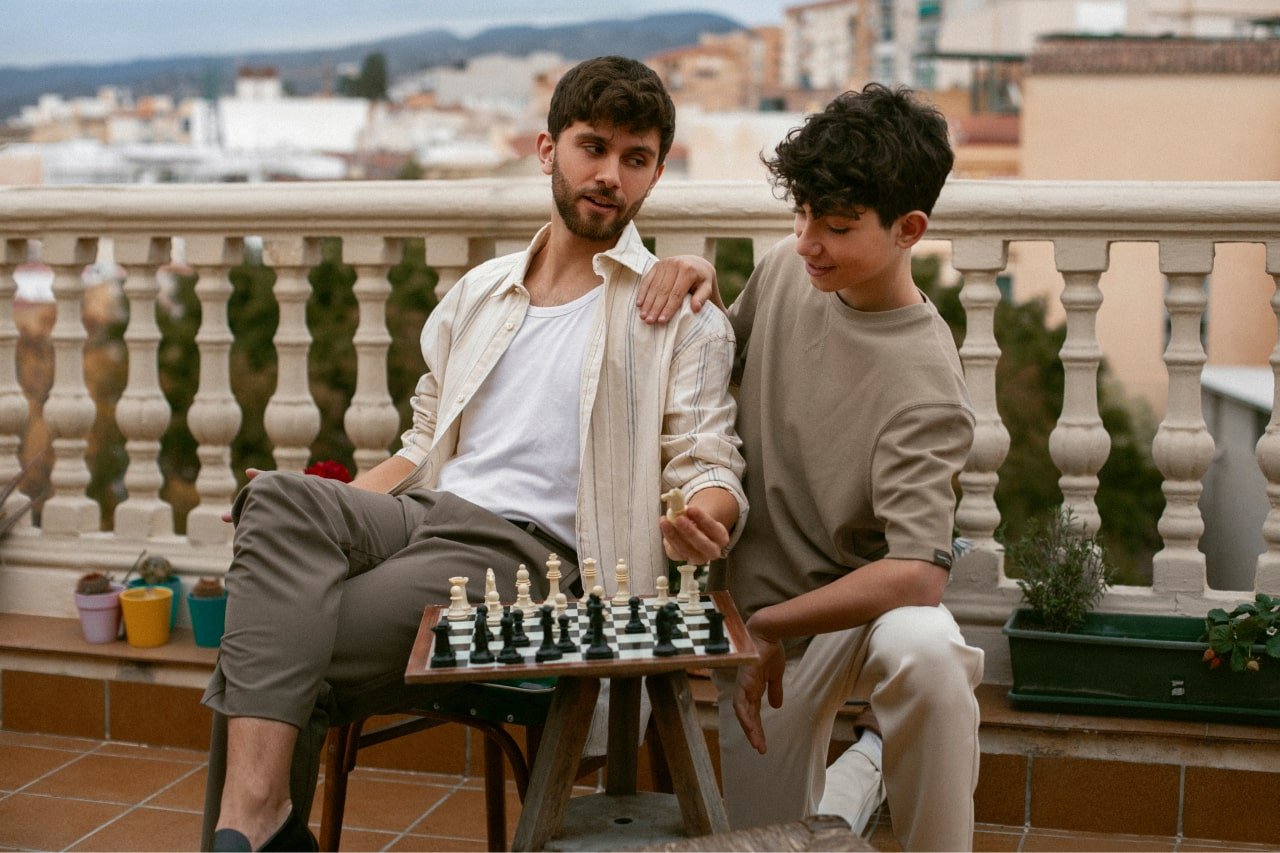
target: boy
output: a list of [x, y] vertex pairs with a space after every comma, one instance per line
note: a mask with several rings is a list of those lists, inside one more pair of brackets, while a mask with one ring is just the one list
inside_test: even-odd
[[[413, 397], [413, 423], [402, 439], [403, 449], [349, 484], [277, 471], [256, 475], [237, 498], [227, 621], [217, 667], [203, 701], [216, 712], [202, 843], [223, 850], [315, 850], [307, 825], [319, 752], [328, 724], [394, 709], [404, 693], [403, 673], [424, 604], [449, 602], [450, 575], [467, 575], [473, 597], [491, 566], [504, 602], [514, 599], [516, 565], [528, 564], [539, 600], [549, 591], [542, 567], [550, 550], [564, 561], [563, 584], [577, 580], [577, 553], [609, 566], [626, 557], [636, 592], [649, 592], [668, 558], [703, 563], [722, 552], [745, 510], [733, 402], [726, 389], [734, 352], [731, 330], [722, 314], [684, 312], [664, 329], [641, 324], [633, 295], [653, 262], [631, 221], [660, 176], [674, 133], [674, 106], [655, 73], [634, 60], [605, 56], [578, 64], [557, 83], [537, 155], [551, 182], [552, 218], [525, 251], [487, 262], [466, 274], [432, 312], [421, 337], [427, 369]], [[680, 547], [664, 543], [656, 523], [662, 491], [679, 487], [703, 523]]]
[[[976, 686], [981, 680], [983, 653], [966, 645], [953, 618], [940, 604], [952, 559], [953, 477], [962, 467], [972, 441], [974, 420], [951, 332], [911, 278], [910, 257], [953, 162], [944, 117], [902, 91], [871, 84], [858, 93], [845, 93], [788, 135], [766, 166], [795, 205], [795, 233], [765, 254], [729, 314], [737, 337], [738, 427], [748, 468], [744, 482], [753, 510], [726, 563], [713, 567], [710, 586], [730, 589], [760, 653], [758, 663], [741, 668], [736, 681], [720, 679], [720, 744], [727, 805], [734, 828], [793, 820], [816, 811], [823, 798], [825, 760], [835, 713], [851, 694], [869, 698], [883, 736], [885, 785], [896, 834], [906, 849], [969, 849], [978, 761]], [[646, 320], [659, 320], [668, 298], [652, 292], [639, 297]], [[685, 522], [661, 523], [665, 536], [682, 542]]]

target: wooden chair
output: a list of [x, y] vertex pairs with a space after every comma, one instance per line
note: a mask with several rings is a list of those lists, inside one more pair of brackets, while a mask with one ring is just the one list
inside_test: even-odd
[[[506, 850], [505, 763], [510, 765], [521, 802], [525, 800], [531, 767], [535, 759], [554, 688], [555, 679], [458, 684], [455, 690], [410, 704], [397, 712], [413, 718], [370, 731], [363, 731], [367, 718], [332, 728], [325, 758], [325, 780], [319, 841], [321, 850], [336, 851], [340, 841], [349, 773], [355, 768], [360, 749], [447, 723], [458, 723], [480, 731], [484, 736], [484, 783], [488, 848], [495, 851]], [[604, 756], [579, 761], [578, 777], [600, 770], [605, 763]], [[504, 726], [523, 726], [525, 745], [523, 750]]]

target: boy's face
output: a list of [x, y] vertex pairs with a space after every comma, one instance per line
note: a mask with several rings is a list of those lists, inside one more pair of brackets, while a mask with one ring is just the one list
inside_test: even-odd
[[904, 250], [899, 232], [900, 219], [886, 229], [876, 212], [870, 209], [831, 213], [818, 217], [813, 216], [808, 205], [799, 205], [795, 210], [796, 251], [802, 258], [813, 286], [822, 292], [839, 293], [847, 304], [858, 307], [892, 291], [899, 281]]
[[595, 125], [579, 120], [566, 127], [554, 141], [545, 131], [539, 136], [538, 145], [543, 172], [552, 176], [553, 197], [558, 215], [570, 232], [586, 241], [612, 244], [638, 212], [649, 192], [661, 175], [664, 166], [657, 162], [661, 133], [656, 127], [640, 133], [607, 125]]

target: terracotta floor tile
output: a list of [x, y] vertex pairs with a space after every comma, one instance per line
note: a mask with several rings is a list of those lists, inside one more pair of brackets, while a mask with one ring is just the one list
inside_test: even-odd
[[344, 828], [339, 845], [339, 850], [343, 853], [357, 853], [361, 851], [382, 851], [397, 837], [397, 833], [385, 832], [376, 832], [360, 830], [348, 830]]
[[72, 763], [27, 788], [27, 793], [66, 797], [105, 802], [137, 804], [193, 771], [192, 765], [167, 761], [146, 760], [90, 754]]
[[201, 768], [190, 775], [182, 778], [147, 801], [148, 806], [188, 812], [202, 813], [203, 810], [207, 772], [205, 768]]
[[1058, 832], [1033, 829], [1026, 833], [1021, 850], [1025, 853], [1043, 851], [1174, 851], [1176, 839], [1169, 837], [1108, 834]]
[[0, 791], [15, 791], [56, 770], [67, 763], [77, 759], [77, 754], [71, 752], [0, 744]]
[[[481, 790], [460, 790], [454, 792], [412, 826], [411, 830], [415, 834], [479, 840], [483, 841], [486, 837], [484, 796]], [[507, 811], [509, 832], [514, 830], [514, 820], [519, 818], [519, 802], [509, 797]]]
[[1021, 829], [1009, 832], [998, 832], [975, 830], [973, 848], [976, 853], [1015, 853], [1020, 850], [1023, 833]]
[[877, 824], [867, 838], [868, 843], [878, 851], [885, 851], [889, 853], [901, 853], [902, 848], [893, 834], [890, 823], [886, 820]]
[[415, 835], [406, 835], [387, 849], [391, 851], [483, 851], [487, 849], [484, 843], [471, 840]]
[[72, 850], [110, 851], [195, 851], [199, 849], [201, 818], [198, 814], [151, 808], [139, 808], [124, 815], [114, 822], [80, 841]]
[[0, 845], [37, 850], [64, 850], [103, 824], [123, 813], [129, 807], [117, 804], [98, 803], [22, 794], [16, 794], [0, 801]]
[[[433, 808], [450, 793], [449, 788], [406, 781], [386, 781], [366, 779], [351, 779], [348, 787], [344, 817], [344, 835], [346, 828], [377, 831], [403, 832], [412, 826], [424, 813]], [[321, 814], [321, 792], [318, 790], [310, 821], [318, 826]]]
[[1183, 839], [1177, 849], [1181, 853], [1185, 851], [1192, 853], [1199, 851], [1206, 853], [1229, 850], [1243, 853], [1257, 851], [1269, 851], [1273, 853], [1280, 845], [1274, 844], [1270, 845], [1200, 839]]
[[107, 741], [97, 750], [96, 754], [169, 761], [203, 765], [208, 759], [207, 751], [185, 749], [174, 747], [169, 747]]

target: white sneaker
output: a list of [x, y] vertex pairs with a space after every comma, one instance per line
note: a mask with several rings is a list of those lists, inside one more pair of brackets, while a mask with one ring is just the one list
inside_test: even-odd
[[844, 819], [856, 834], [861, 835], [870, 819], [886, 798], [881, 769], [882, 757], [882, 739], [874, 732], [866, 728], [857, 743], [848, 748], [827, 770], [825, 790], [817, 811], [821, 814], [834, 814]]

